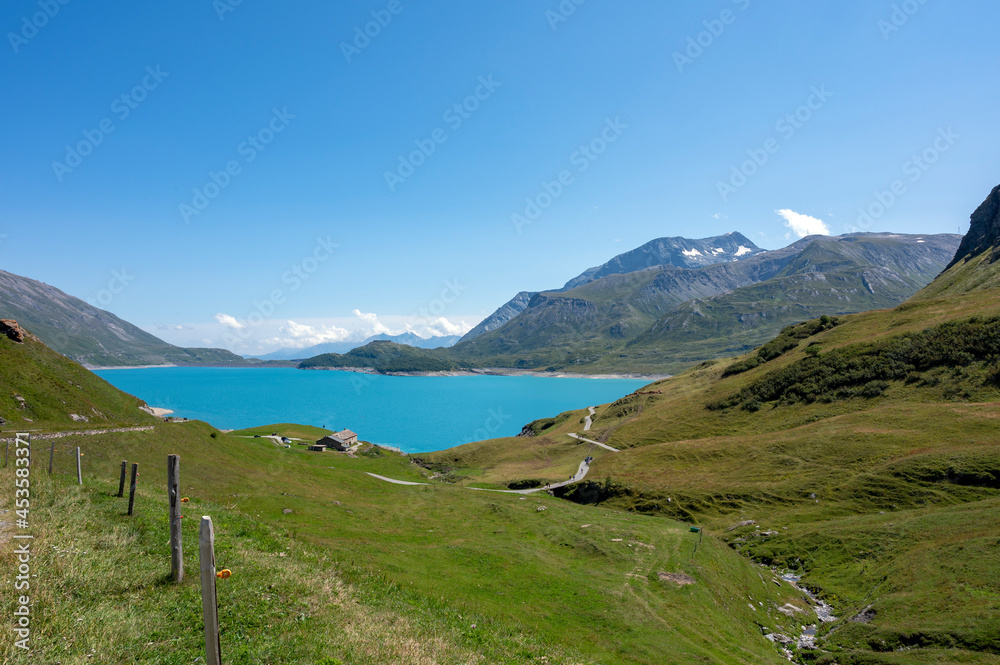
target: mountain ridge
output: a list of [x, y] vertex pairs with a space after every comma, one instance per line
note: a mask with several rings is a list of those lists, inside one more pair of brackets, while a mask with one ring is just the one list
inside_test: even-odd
[[537, 371], [556, 370], [591, 374], [629, 372], [644, 374], [665, 374], [708, 359], [743, 352], [767, 340], [786, 325], [824, 314], [836, 315], [898, 305], [932, 281], [953, 256], [962, 239], [955, 234], [915, 235], [884, 233], [863, 233], [840, 236], [808, 236], [778, 250], [756, 252], [740, 260], [692, 268], [670, 266], [606, 275], [570, 289], [519, 294], [521, 310], [501, 325], [447, 349], [406, 354], [386, 347], [368, 348], [350, 357], [340, 356], [308, 359], [302, 366], [366, 367], [381, 371], [447, 371], [462, 368], [499, 368]]
[[195, 365], [250, 366], [255, 364], [225, 349], [177, 347], [164, 341], [111, 313], [93, 306], [52, 286], [36, 280], [0, 270], [0, 318], [14, 319], [52, 349], [87, 367], [154, 365]]

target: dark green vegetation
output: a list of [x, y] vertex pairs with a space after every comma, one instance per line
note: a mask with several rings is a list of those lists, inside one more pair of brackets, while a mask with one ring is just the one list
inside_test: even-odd
[[[742, 360], [729, 365], [723, 373], [723, 377], [729, 376], [747, 371], [776, 358], [788, 351], [798, 347], [800, 341], [837, 325], [837, 319], [824, 315], [818, 319], [787, 327], [774, 339], [763, 345], [754, 353]], [[817, 349], [810, 354], [817, 354], [819, 347], [810, 345], [807, 349]]]
[[[480, 442], [427, 456], [449, 464], [456, 483], [500, 487], [520, 479], [558, 480], [586, 453], [596, 457], [587, 481], [568, 489], [566, 496], [574, 501], [698, 523], [721, 535], [733, 549], [764, 564], [803, 574], [803, 582], [832, 604], [838, 620], [822, 627], [817, 650], [798, 653], [800, 661], [846, 664], [1000, 663], [1000, 386], [996, 380], [1000, 346], [1000, 188], [972, 219], [978, 255], [957, 256], [951, 267], [926, 289], [895, 309], [811, 320], [788, 328], [756, 352], [734, 361], [708, 361], [677, 377], [654, 384], [615, 403], [598, 408], [589, 437], [623, 450], [614, 454], [570, 439], [585, 411], [575, 412], [537, 437]], [[998, 229], [992, 240], [983, 240], [983, 229]]]
[[325, 354], [302, 361], [299, 365], [299, 369], [345, 368], [365, 368], [385, 373], [400, 372], [432, 372], [457, 370], [469, 366], [449, 359], [446, 349], [422, 349], [387, 341], [375, 341], [344, 354]]
[[224, 349], [183, 348], [174, 346], [107, 312], [41, 282], [0, 271], [0, 318], [16, 319], [20, 325], [39, 337], [50, 348], [88, 367], [111, 366], [160, 365], [168, 364], [185, 365], [236, 366], [260, 365], [260, 361], [248, 361]]
[[[216, 523], [217, 566], [234, 572], [219, 588], [224, 659], [230, 663], [373, 664], [421, 663], [546, 664], [701, 662], [758, 664], [783, 662], [776, 648], [761, 637], [761, 626], [792, 634], [798, 621], [777, 611], [789, 603], [805, 609], [800, 595], [713, 538], [690, 533], [685, 525], [661, 518], [578, 505], [542, 495], [528, 497], [472, 491], [430, 479], [427, 470], [392, 452], [363, 450], [357, 457], [276, 446], [255, 432], [310, 436], [320, 431], [300, 426], [274, 425], [226, 434], [200, 422], [166, 423], [145, 416], [132, 399], [37, 342], [19, 344], [0, 339], [6, 383], [26, 392], [30, 383], [38, 386], [31, 399], [51, 411], [44, 420], [62, 431], [78, 399], [122, 425], [146, 425], [144, 430], [89, 434], [71, 432], [54, 440], [54, 477], [45, 475], [50, 440], [35, 431], [36, 459], [47, 458], [32, 471], [31, 516], [33, 543], [33, 659], [39, 662], [76, 662], [180, 664], [194, 662], [203, 650], [196, 533], [199, 515], [211, 515]], [[170, 585], [164, 469], [167, 454], [180, 454], [185, 518], [183, 525], [187, 579], [181, 586]], [[121, 459], [140, 463], [136, 518], [124, 517], [125, 500], [113, 498]], [[0, 555], [0, 580], [8, 584], [17, 556], [5, 545]], [[0, 661], [12, 657], [14, 633], [0, 630]], [[83, 448], [84, 487], [76, 486], [73, 450]], [[429, 485], [395, 486], [368, 476], [365, 471]], [[13, 616], [14, 594], [0, 594], [0, 615]], [[13, 468], [0, 470], [0, 486], [13, 487]], [[1, 492], [0, 510], [13, 510], [13, 492]], [[7, 541], [12, 525], [3, 519], [0, 542]], [[62, 382], [78, 384], [63, 392]]]
[[[971, 379], [974, 384], [995, 389], [1000, 386], [1000, 317], [984, 320], [975, 317], [964, 321], [949, 322], [926, 330], [886, 338], [873, 343], [841, 347], [822, 355], [817, 351], [779, 371], [763, 376], [731, 397], [713, 404], [710, 408], [723, 409], [739, 405], [746, 410], [757, 411], [766, 402], [789, 404], [799, 402], [831, 401], [856, 397], [873, 398], [882, 395], [894, 380], [936, 386], [947, 382], [965, 398], [973, 397], [962, 385], [962, 379]], [[783, 335], [792, 346], [785, 346], [785, 341], [779, 338], [780, 346], [765, 345], [754, 359], [770, 360], [799, 345], [793, 336]], [[737, 373], [732, 365], [722, 375]], [[747, 367], [747, 361], [740, 361], [735, 369]], [[819, 350], [821, 346], [809, 346], [806, 351]], [[773, 346], [767, 354], [762, 353], [767, 346]]]
[[787, 326], [823, 315], [838, 315], [896, 306], [927, 285], [950, 261], [961, 239], [955, 235], [913, 236], [889, 234], [859, 234], [837, 237], [808, 237], [780, 250], [765, 252], [754, 249], [737, 258], [729, 251], [709, 259], [706, 241], [683, 241], [702, 244], [701, 254], [689, 258], [675, 246], [644, 252], [637, 249], [574, 279], [562, 290], [520, 294], [452, 348], [417, 354], [379, 351], [374, 359], [339, 356], [310, 359], [310, 366], [392, 367], [391, 371], [427, 371], [469, 368], [503, 368], [527, 370], [555, 370], [585, 373], [670, 373], [707, 360], [744, 352], [765, 342]]

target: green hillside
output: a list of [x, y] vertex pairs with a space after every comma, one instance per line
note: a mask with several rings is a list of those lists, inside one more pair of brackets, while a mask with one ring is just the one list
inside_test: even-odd
[[26, 334], [21, 344], [0, 334], [0, 428], [6, 431], [32, 431], [44, 428], [85, 428], [97, 425], [123, 426], [156, 422], [154, 418], [138, 409], [145, 404], [141, 400], [121, 392], [96, 375], [63, 356], [52, 351], [30, 334]]
[[[793, 570], [832, 607], [838, 620], [821, 626], [818, 648], [799, 657], [823, 663], [1000, 663], [1000, 449], [996, 444], [1000, 430], [1000, 291], [994, 288], [1000, 233], [977, 256], [957, 256], [951, 268], [909, 301], [892, 309], [818, 319], [792, 326], [755, 352], [732, 360], [708, 361], [682, 375], [653, 384], [612, 404], [599, 406], [587, 437], [622, 450], [614, 453], [566, 436], [581, 431], [585, 409], [541, 423], [533, 437], [480, 442], [424, 456], [428, 464], [446, 467], [455, 483], [497, 487], [528, 478], [543, 482], [559, 480], [584, 454], [596, 457], [587, 480], [568, 489], [563, 496], [577, 502], [708, 524], [736, 551], [778, 570]], [[997, 216], [973, 216], [972, 235], [996, 223]], [[998, 191], [983, 207], [995, 211]]]
[[364, 368], [386, 373], [401, 372], [423, 372], [452, 371], [469, 366], [451, 359], [446, 349], [422, 349], [387, 341], [375, 341], [344, 354], [324, 354], [302, 361], [299, 365], [299, 369], [345, 368]]

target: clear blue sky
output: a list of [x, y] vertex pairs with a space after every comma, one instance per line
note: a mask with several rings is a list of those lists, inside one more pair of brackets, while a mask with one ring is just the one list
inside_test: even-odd
[[[658, 236], [701, 237], [739, 230], [763, 247], [775, 249], [796, 236], [777, 209], [820, 219], [833, 234], [846, 232], [896, 179], [906, 188], [866, 229], [924, 233], [964, 231], [971, 211], [1000, 180], [998, 3], [985, 0], [850, 0], [822, 3], [753, 0], [685, 2], [585, 0], [569, 17], [557, 16], [561, 2], [371, 0], [333, 3], [206, 0], [159, 3], [10, 0], [0, 10], [0, 85], [4, 91], [0, 206], [0, 268], [56, 284], [176, 343], [223, 345], [220, 313], [243, 321], [277, 289], [282, 293], [269, 318], [236, 349], [259, 351], [280, 339], [311, 340], [303, 325], [330, 339], [359, 327], [399, 329], [421, 308], [446, 317], [449, 325], [472, 325], [518, 291], [556, 287], [590, 266]], [[519, 231], [511, 219], [565, 170], [571, 178], [551, 205]], [[391, 188], [385, 174], [428, 139], [435, 151]], [[66, 147], [93, 142], [102, 125], [114, 128], [74, 167]], [[730, 178], [750, 152], [768, 157], [744, 183]], [[576, 151], [603, 134], [615, 140], [591, 160]], [[319, 237], [339, 244], [331, 259], [311, 265]], [[207, 187], [215, 197], [196, 215], [181, 213]], [[388, 24], [367, 26], [376, 36], [344, 52], [374, 16]], [[304, 262], [315, 270], [298, 286], [285, 273]], [[448, 280], [458, 280], [460, 294], [439, 300]], [[926, 150], [935, 161], [922, 167], [908, 161]], [[478, 92], [461, 116], [450, 109]], [[108, 283], [123, 268], [129, 284]], [[719, 181], [741, 184], [721, 196]], [[213, 192], [211, 172], [228, 185]], [[231, 161], [235, 175], [219, 176]], [[777, 124], [798, 111], [800, 120]]]

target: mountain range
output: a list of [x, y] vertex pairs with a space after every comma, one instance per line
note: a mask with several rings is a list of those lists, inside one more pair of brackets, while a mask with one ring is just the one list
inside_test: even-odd
[[519, 293], [451, 348], [402, 355], [383, 343], [351, 360], [326, 355], [310, 360], [307, 366], [352, 366], [350, 362], [365, 360], [374, 370], [401, 371], [402, 358], [420, 359], [413, 368], [434, 366], [440, 369], [501, 368], [607, 373], [622, 372], [671, 372], [703, 360], [746, 351], [769, 339], [786, 325], [823, 314], [836, 315], [896, 306], [926, 286], [948, 265], [962, 239], [957, 235], [852, 234], [841, 236], [809, 236], [779, 250], [763, 251], [738, 232], [701, 240], [662, 238], [590, 269], [557, 290]]
[[962, 238], [956, 235], [855, 234], [836, 237], [810, 236], [779, 250], [764, 251], [743, 235], [735, 232], [705, 239], [660, 238], [589, 269], [554, 290], [519, 293], [462, 338], [376, 335], [361, 342], [330, 342], [303, 349], [282, 349], [258, 358], [243, 358], [224, 349], [181, 348], [170, 344], [120, 318], [41, 282], [0, 271], [0, 316], [15, 319], [52, 348], [86, 366], [186, 365], [247, 366], [309, 358], [308, 367], [370, 367], [380, 371], [414, 371], [495, 368], [603, 373], [628, 372], [672, 372], [692, 363], [745, 351], [765, 341], [785, 325], [823, 314], [841, 314], [895, 306], [928, 284], [950, 262]]

